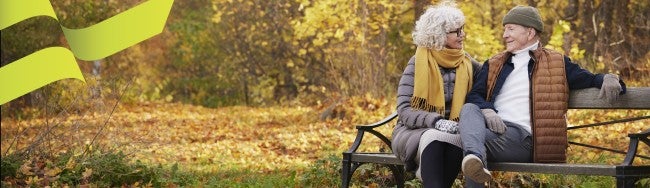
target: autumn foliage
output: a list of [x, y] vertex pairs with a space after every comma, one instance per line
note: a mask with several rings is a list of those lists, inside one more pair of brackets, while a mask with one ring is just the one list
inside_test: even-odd
[[[189, 186], [222, 187], [334, 187], [339, 185], [340, 155], [349, 147], [355, 136], [354, 126], [378, 121], [394, 111], [397, 83], [405, 65], [416, 49], [410, 37], [414, 22], [423, 8], [438, 1], [347, 0], [228, 0], [198, 1], [176, 0], [162, 33], [111, 56], [94, 62], [78, 61], [87, 83], [70, 80], [58, 81], [1, 106], [1, 128], [2, 186], [159, 187]], [[650, 78], [649, 27], [647, 22], [650, 3], [638, 0], [622, 1], [506, 1], [457, 1], [467, 18], [465, 50], [480, 62], [503, 50], [501, 19], [508, 9], [518, 4], [527, 4], [539, 7], [546, 25], [542, 39], [544, 46], [565, 53], [582, 66], [594, 72], [618, 73], [631, 86], [648, 86]], [[81, 28], [97, 23], [145, 0], [102, 1], [61, 0], [51, 1], [60, 22], [41, 17], [32, 18], [2, 30], [0, 65], [5, 65], [46, 46], [68, 46], [58, 23], [71, 28]], [[648, 129], [648, 120], [569, 131], [569, 140], [621, 150], [627, 149], [626, 134]], [[612, 186], [613, 180], [607, 177], [563, 176], [499, 173], [495, 184], [502, 186]], [[568, 117], [571, 126], [629, 117], [650, 115], [650, 111], [600, 110], [571, 110]], [[381, 166], [364, 165], [355, 173], [354, 186], [379, 187], [394, 185], [390, 172]], [[622, 162], [623, 155], [571, 146], [568, 153], [569, 162], [615, 164]], [[377, 139], [366, 136], [363, 151], [390, 151]], [[381, 128], [380, 132], [390, 136], [393, 124]], [[648, 146], [641, 146], [638, 154], [650, 156]], [[650, 164], [649, 159], [638, 159], [635, 164]], [[409, 180], [406, 185], [419, 186], [418, 180]]]

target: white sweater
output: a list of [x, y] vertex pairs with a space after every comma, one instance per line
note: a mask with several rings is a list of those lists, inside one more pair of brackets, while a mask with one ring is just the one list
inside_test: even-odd
[[531, 134], [530, 101], [530, 84], [528, 74], [528, 65], [531, 58], [529, 52], [529, 51], [534, 50], [538, 47], [539, 42], [534, 43], [534, 44], [516, 52], [512, 58], [512, 62], [514, 65], [514, 69], [508, 76], [495, 100], [494, 106], [502, 120], [514, 123], [520, 125]]

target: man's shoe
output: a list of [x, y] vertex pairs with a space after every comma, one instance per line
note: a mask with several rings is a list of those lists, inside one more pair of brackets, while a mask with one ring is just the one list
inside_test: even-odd
[[462, 170], [464, 175], [467, 176], [474, 181], [478, 182], [479, 183], [484, 183], [489, 181], [492, 179], [490, 171], [484, 168], [484, 166], [481, 159], [475, 155], [469, 154], [463, 158], [462, 165]]

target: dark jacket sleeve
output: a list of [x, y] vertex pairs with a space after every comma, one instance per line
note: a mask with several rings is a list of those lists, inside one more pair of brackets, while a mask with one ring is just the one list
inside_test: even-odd
[[[603, 82], [604, 74], [594, 74], [585, 69], [584, 69], [577, 64], [572, 62], [570, 58], [566, 56], [564, 56], [565, 67], [566, 71], [567, 79], [570, 90], [579, 89], [589, 88], [593, 87], [597, 88], [601, 88]], [[626, 86], [622, 79], [618, 79], [622, 87], [622, 95], [626, 90]]]
[[483, 64], [479, 72], [475, 77], [474, 83], [470, 92], [467, 97], [466, 102], [468, 103], [472, 103], [478, 106], [482, 109], [489, 108], [494, 109], [493, 103], [486, 100], [487, 92], [487, 78], [489, 70], [489, 66], [486, 60]]

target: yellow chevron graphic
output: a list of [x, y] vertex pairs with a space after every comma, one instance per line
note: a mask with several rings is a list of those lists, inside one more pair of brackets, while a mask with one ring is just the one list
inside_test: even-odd
[[[61, 47], [52, 47], [38, 51], [0, 68], [0, 105], [55, 81], [67, 78], [74, 78], [85, 82], [74, 57], [86, 61], [101, 59], [116, 53], [162, 32], [174, 0], [150, 0], [94, 25], [79, 29], [70, 29], [61, 25], [64, 35], [70, 46], [71, 50]], [[48, 16], [58, 21], [51, 4], [48, 0], [0, 0], [0, 30], [29, 18], [37, 16]]]

